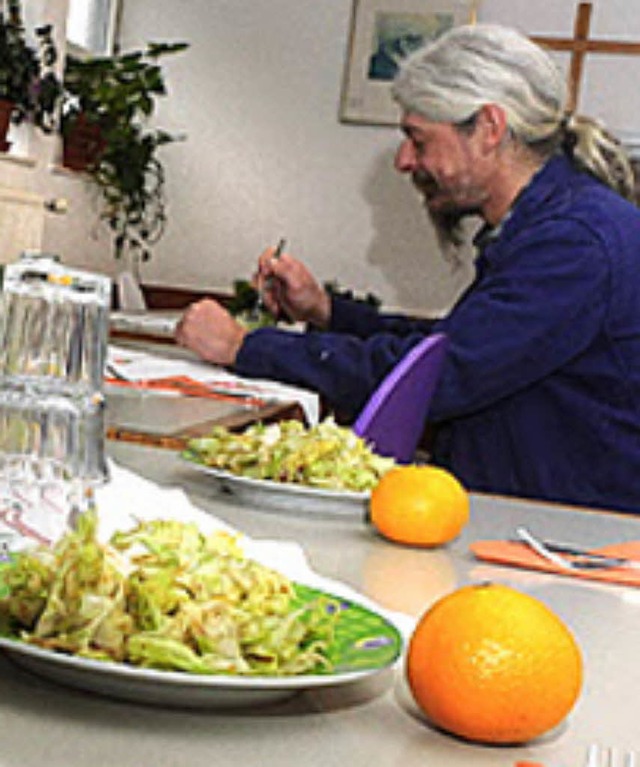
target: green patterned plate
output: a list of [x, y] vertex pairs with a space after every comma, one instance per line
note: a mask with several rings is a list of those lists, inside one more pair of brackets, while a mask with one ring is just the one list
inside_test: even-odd
[[[283, 700], [301, 691], [351, 683], [378, 673], [394, 664], [402, 652], [403, 640], [397, 628], [381, 615], [355, 602], [298, 584], [296, 588], [299, 600], [306, 601], [318, 595], [328, 596], [341, 612], [336, 628], [336, 638], [329, 654], [335, 668], [328, 673], [283, 677], [235, 676], [217, 675], [207, 676], [139, 668], [125, 664], [97, 661], [51, 651], [25, 643], [11, 637], [0, 637], [0, 648], [18, 664], [42, 676], [66, 685], [112, 697], [155, 705], [202, 708], [228, 708], [256, 706]], [[0, 597], [3, 592], [0, 574]]]
[[[329, 655], [334, 667], [332, 672], [322, 675], [335, 681], [338, 676], [370, 671], [378, 671], [394, 663], [400, 655], [403, 645], [401, 636], [397, 628], [381, 615], [353, 601], [333, 596], [340, 609], [340, 618], [336, 626], [336, 636]], [[307, 602], [326, 593], [297, 583], [296, 588], [300, 602]]]

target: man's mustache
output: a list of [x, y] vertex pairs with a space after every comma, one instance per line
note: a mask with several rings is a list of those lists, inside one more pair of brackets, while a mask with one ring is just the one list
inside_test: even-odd
[[423, 170], [417, 170], [412, 173], [412, 183], [427, 199], [437, 194], [440, 189], [440, 185], [433, 175]]

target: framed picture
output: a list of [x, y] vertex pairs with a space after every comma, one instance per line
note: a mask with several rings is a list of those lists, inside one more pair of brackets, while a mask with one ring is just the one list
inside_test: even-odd
[[340, 119], [345, 122], [385, 125], [397, 125], [399, 120], [398, 108], [390, 94], [391, 84], [401, 59], [422, 45], [436, 38], [454, 26], [474, 21], [475, 0], [354, 0], [345, 74], [340, 107]]

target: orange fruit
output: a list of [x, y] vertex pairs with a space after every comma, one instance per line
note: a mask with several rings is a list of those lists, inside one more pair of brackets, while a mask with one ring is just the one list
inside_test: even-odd
[[458, 535], [469, 519], [469, 500], [467, 492], [452, 474], [438, 467], [423, 465], [397, 466], [385, 473], [372, 491], [370, 499], [370, 519], [375, 528], [384, 536], [396, 542], [422, 546], [434, 546], [446, 543]]
[[550, 730], [563, 720], [576, 702], [582, 686], [582, 659], [578, 645], [565, 624], [542, 602], [524, 593], [506, 586], [490, 583], [463, 587], [440, 599], [420, 619], [410, 640], [407, 652], [406, 675], [414, 698], [429, 720], [438, 727], [469, 740], [495, 744], [512, 744], [526, 742]]

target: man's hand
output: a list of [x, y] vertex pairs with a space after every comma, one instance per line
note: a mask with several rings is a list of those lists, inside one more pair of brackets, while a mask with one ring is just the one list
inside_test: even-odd
[[264, 285], [264, 299], [267, 307], [276, 317], [284, 313], [292, 320], [311, 323], [319, 328], [328, 327], [331, 305], [329, 296], [303, 263], [285, 252], [277, 259], [273, 258], [274, 248], [269, 248], [262, 253], [259, 259], [255, 283]]
[[216, 301], [211, 299], [205, 299], [192, 304], [187, 308], [177, 326], [175, 336], [177, 343], [191, 350], [205, 360], [221, 366], [228, 366], [234, 363], [247, 331], [232, 316], [229, 312]]

